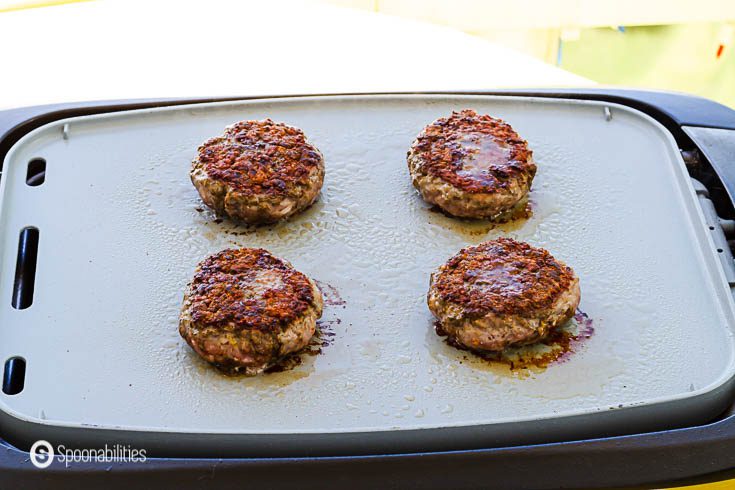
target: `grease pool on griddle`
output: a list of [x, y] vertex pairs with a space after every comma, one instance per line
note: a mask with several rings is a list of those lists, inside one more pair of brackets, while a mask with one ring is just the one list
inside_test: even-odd
[[467, 363], [476, 368], [487, 369], [503, 374], [507, 374], [524, 377], [533, 372], [540, 372], [546, 369], [551, 365], [565, 362], [570, 356], [579, 351], [584, 342], [588, 340], [594, 333], [594, 327], [593, 320], [585, 313], [578, 309], [573, 318], [562, 327], [554, 330], [545, 338], [536, 343], [530, 345], [507, 349], [502, 352], [485, 352], [473, 351], [452, 341], [437, 322], [434, 324], [437, 334], [444, 338], [447, 344], [464, 352], [461, 363]]
[[481, 238], [486, 236], [490, 231], [495, 230], [506, 232], [514, 231], [520, 229], [533, 215], [534, 202], [527, 195], [515, 206], [511, 209], [491, 220], [464, 218], [459, 218], [448, 214], [436, 205], [426, 209], [430, 212], [428, 222], [467, 236]]

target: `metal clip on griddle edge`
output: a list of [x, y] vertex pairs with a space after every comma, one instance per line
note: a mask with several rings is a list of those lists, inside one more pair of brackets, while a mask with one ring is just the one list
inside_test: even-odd
[[704, 214], [706, 223], [713, 239], [717, 252], [727, 280], [731, 288], [735, 287], [735, 261], [727, 235], [735, 231], [735, 221], [722, 219], [718, 215], [713, 202], [709, 199], [709, 192], [705, 186], [698, 180], [691, 178], [701, 207]]

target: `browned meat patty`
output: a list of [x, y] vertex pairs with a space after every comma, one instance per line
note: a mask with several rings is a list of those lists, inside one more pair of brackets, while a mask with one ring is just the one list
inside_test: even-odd
[[529, 191], [536, 172], [536, 167], [526, 141], [519, 136], [510, 125], [499, 119], [467, 109], [437, 120], [424, 128], [412, 145], [407, 155], [408, 165], [413, 183], [425, 201], [438, 206], [449, 214], [459, 217], [492, 219], [513, 208]]
[[452, 340], [470, 349], [485, 351], [500, 351], [508, 347], [533, 343], [545, 337], [551, 330], [564, 324], [573, 316], [580, 301], [579, 280], [572, 269], [556, 259], [545, 250], [506, 238], [496, 240], [465, 248], [451, 258], [431, 276], [428, 304], [431, 311]]
[[203, 201], [218, 213], [251, 224], [270, 223], [289, 217], [310, 206], [317, 198], [323, 183], [325, 170], [323, 158], [319, 150], [307, 142], [304, 133], [299, 129], [267, 119], [262, 121], [242, 121], [226, 128], [224, 135], [210, 139], [198, 148], [198, 157], [193, 161], [190, 176]]
[[225, 250], [208, 257], [200, 263], [184, 297], [179, 326], [179, 333], [201, 357], [223, 370], [251, 375], [260, 373], [288, 354], [297, 351], [307, 345], [315, 331], [316, 321], [322, 314], [323, 302], [321, 293], [315, 283], [305, 275], [295, 270], [290, 263], [274, 256], [262, 249], [244, 248]]

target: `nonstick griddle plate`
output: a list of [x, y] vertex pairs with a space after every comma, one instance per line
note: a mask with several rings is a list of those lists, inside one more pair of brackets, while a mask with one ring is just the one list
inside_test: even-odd
[[[0, 396], [0, 425], [16, 444], [27, 446], [40, 437], [82, 445], [116, 440], [137, 444], [158, 455], [260, 455], [351, 454], [481, 447], [615, 434], [700, 422], [717, 414], [727, 404], [733, 374], [732, 297], [687, 174], [672, 137], [653, 119], [627, 107], [594, 102], [483, 96], [402, 95], [307, 97], [191, 105], [80, 117], [51, 123], [28, 134], [11, 149], [5, 162], [0, 199], [2, 252], [0, 295], [0, 360], [18, 356], [26, 360], [25, 384], [20, 394]], [[595, 332], [564, 359], [543, 369], [509, 371], [449, 347], [435, 334], [425, 300], [429, 274], [459, 248], [500, 236], [508, 236], [544, 247], [576, 269], [581, 280], [582, 308], [592, 321]], [[321, 282], [329, 300], [321, 325], [331, 335], [319, 356], [305, 356], [295, 369], [253, 378], [227, 378], [199, 359], [177, 334], [177, 320], [183, 292], [197, 262], [210, 253], [232, 246], [263, 246]], [[420, 129], [435, 118], [466, 107], [507, 119], [530, 144], [539, 168], [531, 195], [532, 217], [499, 227], [451, 219], [431, 210], [412, 189], [405, 161], [406, 150]], [[236, 120], [268, 117], [300, 127], [325, 156], [327, 174], [321, 200], [305, 213], [277, 226], [250, 229], [217, 219], [201, 202], [187, 175], [198, 144]], [[24, 310], [11, 305], [21, 229], [38, 229], [38, 255], [32, 304]], [[26, 185], [30, 160], [45, 159], [45, 181], [39, 186]]]

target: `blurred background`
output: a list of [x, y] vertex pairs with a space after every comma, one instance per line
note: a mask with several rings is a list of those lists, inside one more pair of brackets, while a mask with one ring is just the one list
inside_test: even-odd
[[6, 74], [0, 83], [0, 107], [111, 98], [250, 95], [368, 91], [405, 91], [612, 85], [690, 92], [735, 107], [735, 0], [503, 0], [390, 0], [150, 1], [132, 0], [46, 1], [0, 0], [0, 37]]
[[604, 85], [620, 85], [680, 91], [703, 95], [735, 108], [735, 0], [621, 0], [613, 1], [591, 0], [520, 0], [511, 2], [490, 0], [331, 0], [336, 4], [445, 25], [514, 49]]

